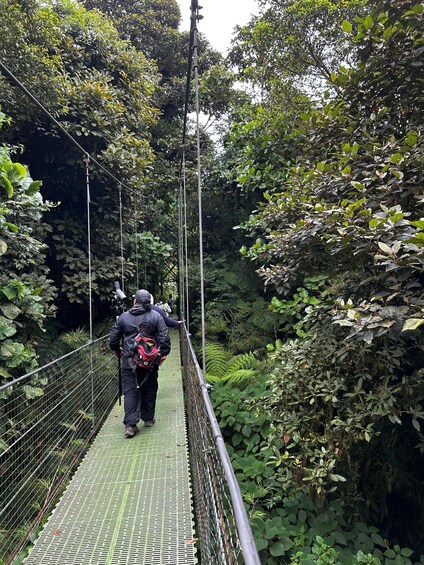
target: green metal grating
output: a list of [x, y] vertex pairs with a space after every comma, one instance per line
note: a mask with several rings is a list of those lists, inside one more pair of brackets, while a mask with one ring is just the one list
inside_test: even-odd
[[156, 423], [153, 427], [144, 429], [131, 440], [123, 437], [123, 406], [116, 405], [103, 426], [26, 560], [26, 564], [95, 565], [191, 565], [197, 562], [192, 542], [194, 537], [192, 505], [178, 337], [176, 331], [172, 331], [173, 350], [160, 371]]

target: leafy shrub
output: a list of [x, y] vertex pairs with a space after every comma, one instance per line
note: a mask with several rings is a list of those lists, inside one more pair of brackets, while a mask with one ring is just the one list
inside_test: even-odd
[[[262, 377], [242, 389], [222, 382], [215, 385], [211, 396], [217, 417], [231, 457], [234, 469], [250, 514], [252, 527], [262, 563], [269, 565], [277, 565], [284, 563], [300, 565], [321, 564], [337, 564], [356, 565], [362, 563], [391, 565], [410, 564], [413, 551], [407, 547], [403, 548], [384, 539], [376, 527], [367, 525], [353, 510], [353, 506], [347, 497], [345, 501], [328, 497], [324, 500], [316, 501], [307, 491], [296, 488], [296, 477], [293, 473], [291, 484], [286, 476], [284, 485], [278, 472], [279, 467], [276, 454], [283, 453], [291, 438], [281, 431], [276, 420], [271, 421], [264, 407], [272, 394], [266, 377]], [[344, 478], [334, 475], [335, 482]], [[424, 563], [424, 555], [419, 562]]]
[[[46, 279], [47, 269], [44, 264], [46, 246], [43, 242], [45, 231], [39, 223], [43, 213], [52, 207], [49, 202], [44, 202], [39, 191], [42, 181], [33, 181], [27, 170], [22, 164], [12, 161], [10, 147], [0, 146], [0, 254], [2, 266], [0, 278], [0, 382], [11, 379], [36, 367], [36, 355], [33, 334], [38, 330], [43, 328], [44, 320], [55, 311], [51, 305], [54, 289], [50, 280]], [[6, 116], [0, 112], [0, 127], [7, 121]]]

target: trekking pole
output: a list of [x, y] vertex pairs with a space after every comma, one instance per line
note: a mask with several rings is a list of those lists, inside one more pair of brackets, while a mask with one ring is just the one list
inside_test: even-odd
[[122, 387], [121, 368], [121, 358], [119, 354], [118, 359], [118, 401], [120, 407], [121, 405]]

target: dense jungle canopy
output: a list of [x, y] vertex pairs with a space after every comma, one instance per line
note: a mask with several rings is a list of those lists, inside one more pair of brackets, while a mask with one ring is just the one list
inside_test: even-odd
[[[259, 12], [246, 27], [238, 27], [227, 59], [212, 49], [200, 32], [200, 102], [206, 118], [201, 130], [207, 353], [204, 363], [214, 390], [212, 397], [248, 509], [263, 564], [393, 564], [424, 563], [424, 387], [423, 210], [424, 4], [409, 0], [258, 0]], [[0, 59], [79, 143], [123, 184], [91, 166], [93, 309], [96, 335], [106, 334], [113, 316], [113, 281], [121, 278], [120, 203], [122, 197], [126, 292], [147, 286], [154, 294], [175, 291], [178, 240], [177, 207], [189, 33], [179, 31], [180, 12], [175, 0], [45, 0], [0, 0]], [[0, 76], [0, 382], [8, 381], [87, 341], [88, 283], [86, 180], [82, 155], [6, 76]], [[196, 144], [193, 126], [189, 125], [186, 152], [187, 211], [191, 321], [194, 337], [199, 330], [200, 308], [199, 291]]]

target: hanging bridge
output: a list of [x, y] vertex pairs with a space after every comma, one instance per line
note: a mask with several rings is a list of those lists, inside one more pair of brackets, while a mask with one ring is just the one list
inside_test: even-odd
[[[160, 371], [158, 400], [155, 426], [143, 429], [132, 439], [123, 438], [123, 409], [117, 401], [118, 367], [104, 337], [0, 388], [1, 407], [0, 440], [4, 448], [0, 458], [0, 554], [2, 564], [22, 562], [22, 550], [29, 540], [34, 543], [23, 563], [36, 565], [47, 564], [74, 565], [79, 564], [188, 565], [196, 563], [215, 565], [238, 564], [257, 565], [259, 561], [240, 491], [209, 398], [209, 393], [186, 330], [181, 328], [181, 343], [177, 330], [171, 330], [173, 350]], [[76, 462], [82, 460], [75, 473]]]
[[89, 337], [86, 345], [27, 374], [0, 386], [0, 565], [10, 565], [14, 563], [72, 565], [76, 564], [191, 565], [259, 565], [259, 559], [242, 496], [211, 403], [204, 369], [199, 366], [190, 338], [185, 170], [185, 141], [191, 71], [195, 77], [197, 128], [200, 288], [202, 355], [205, 359], [205, 326], [201, 179], [197, 44], [197, 23], [200, 18], [197, 0], [191, 0], [191, 23], [178, 206], [179, 234], [179, 289], [181, 318], [188, 322], [172, 331], [172, 352], [160, 371], [156, 423], [131, 439], [124, 439], [117, 359], [109, 351], [107, 336], [93, 339], [90, 195], [90, 166], [97, 166], [119, 186], [119, 211], [121, 231], [122, 286], [124, 282], [124, 253], [122, 231], [122, 187], [128, 188], [79, 144], [1, 61], [0, 70], [16, 86], [52, 121], [65, 138], [82, 152], [86, 175]]

